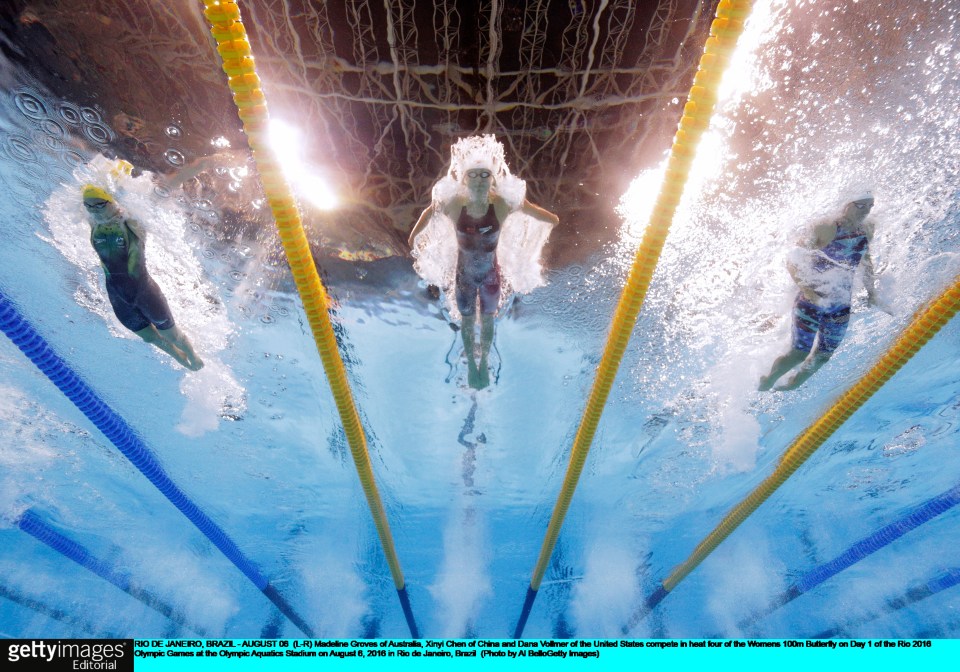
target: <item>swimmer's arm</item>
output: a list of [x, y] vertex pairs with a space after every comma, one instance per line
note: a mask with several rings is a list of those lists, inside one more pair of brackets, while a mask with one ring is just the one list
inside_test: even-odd
[[[837, 228], [835, 223], [828, 221], [823, 221], [814, 224], [807, 234], [798, 241], [798, 247], [810, 250], [819, 250], [830, 244], [835, 237]], [[798, 265], [796, 257], [788, 257], [786, 264], [787, 269], [795, 283], [809, 300], [814, 300], [819, 295], [815, 287], [811, 285], [809, 262], [809, 256], [805, 254], [799, 257], [803, 260], [802, 265]]]
[[559, 217], [555, 214], [539, 206], [534, 204], [525, 199], [520, 209], [523, 213], [535, 219], [546, 222], [554, 226], [559, 224]]
[[[91, 229], [90, 234], [90, 242], [92, 246], [96, 249], [95, 238], [96, 232], [98, 228], [98, 224], [91, 218], [90, 221], [90, 225]], [[101, 259], [100, 264], [101, 268], [106, 276], [109, 277], [109, 271], [106, 265], [105, 265]]]
[[878, 293], [874, 264], [872, 258], [867, 250], [862, 258], [861, 262], [864, 268], [864, 285], [867, 292], [868, 304], [873, 306], [892, 316], [894, 314], [894, 310], [890, 302]]
[[870, 251], [872, 243], [874, 230], [873, 222], [868, 222], [863, 226], [868, 240], [868, 245], [861, 260], [864, 271], [863, 279], [868, 299], [868, 303], [875, 306], [888, 313], [892, 314], [890, 309], [880, 298], [878, 294], [875, 268]]
[[433, 214], [433, 207], [432, 205], [424, 210], [409, 235], [408, 239], [408, 243], [412, 249], [414, 239], [426, 226]]
[[798, 286], [802, 286], [800, 270], [797, 266], [792, 259], [788, 258], [786, 265], [788, 271], [791, 277]]
[[[807, 228], [797, 241], [797, 249], [787, 257], [785, 265], [794, 282], [808, 301], [815, 301], [822, 295], [812, 281], [810, 262], [810, 252], [824, 248], [835, 238], [837, 228], [835, 223], [826, 220], [818, 222]], [[801, 253], [801, 249], [809, 252]]]
[[794, 282], [808, 301], [815, 301], [820, 297], [816, 287], [812, 284], [809, 272], [800, 267], [789, 258], [786, 264], [788, 271]]
[[130, 233], [128, 239], [128, 273], [134, 276], [142, 255], [142, 249], [145, 236], [141, 227], [134, 219], [125, 219], [124, 223]]
[[[414, 239], [426, 226], [435, 212], [434, 204], [424, 210], [408, 237], [408, 243], [412, 248]], [[460, 210], [463, 206], [463, 200], [456, 199], [444, 205], [442, 213], [452, 221], [455, 221], [459, 215]]]
[[864, 284], [867, 294], [869, 303], [876, 305], [878, 300], [876, 286], [876, 279], [874, 265], [868, 249], [864, 254], [861, 261], [864, 271]]
[[821, 249], [833, 242], [837, 232], [837, 225], [833, 222], [821, 222], [814, 226], [808, 242], [805, 246], [811, 249]]
[[243, 163], [245, 159], [238, 150], [224, 150], [208, 156], [202, 156], [186, 164], [174, 174], [168, 175], [158, 175], [157, 179], [163, 182], [166, 187], [172, 189], [179, 187], [193, 179], [200, 174], [211, 170], [220, 165], [232, 163], [237, 164]]

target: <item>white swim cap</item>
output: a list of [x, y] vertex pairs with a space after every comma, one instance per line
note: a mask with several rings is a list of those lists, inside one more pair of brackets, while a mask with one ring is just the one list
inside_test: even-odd
[[491, 171], [498, 182], [509, 174], [509, 170], [504, 159], [504, 147], [493, 135], [489, 134], [480, 136], [472, 136], [461, 139], [451, 147], [451, 163], [448, 175], [454, 180], [459, 182], [464, 178], [466, 171], [475, 168], [485, 168]]
[[846, 183], [845, 187], [841, 189], [840, 195], [845, 203], [849, 203], [866, 200], [874, 200], [874, 195], [872, 187], [870, 183], [864, 180], [854, 180]]

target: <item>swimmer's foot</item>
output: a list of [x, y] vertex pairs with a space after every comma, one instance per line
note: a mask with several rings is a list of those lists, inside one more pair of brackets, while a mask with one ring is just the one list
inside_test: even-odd
[[800, 379], [798, 381], [799, 376], [795, 376], [784, 384], [776, 388], [777, 391], [792, 391], [798, 389], [802, 384], [806, 378]]
[[758, 387], [758, 391], [769, 391], [773, 386], [776, 381], [770, 376], [761, 376]]
[[204, 363], [201, 358], [194, 353], [189, 354], [179, 348], [173, 346], [175, 352], [171, 353], [178, 362], [184, 367], [192, 371], [197, 371], [203, 368]]

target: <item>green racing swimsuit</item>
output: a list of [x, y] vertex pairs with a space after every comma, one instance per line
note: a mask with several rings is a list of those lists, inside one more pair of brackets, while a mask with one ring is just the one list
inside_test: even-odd
[[[91, 242], [99, 257], [106, 276], [106, 288], [111, 304], [118, 319], [129, 330], [138, 332], [153, 324], [157, 329], [164, 330], [172, 328], [175, 323], [168, 305], [159, 287], [148, 274], [145, 261], [145, 240], [135, 224], [121, 216], [97, 226], [91, 231]], [[133, 268], [130, 268], [130, 253], [135, 246], [139, 252]]]

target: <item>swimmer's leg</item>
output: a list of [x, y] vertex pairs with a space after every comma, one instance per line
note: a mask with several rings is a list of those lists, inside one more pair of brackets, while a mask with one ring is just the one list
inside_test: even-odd
[[183, 366], [189, 368], [189, 360], [186, 354], [169, 341], [162, 336], [159, 331], [154, 325], [151, 324], [140, 330], [133, 332], [138, 336], [148, 343], [169, 354]]
[[795, 300], [792, 315], [792, 343], [789, 351], [775, 360], [768, 375], [761, 377], [758, 387], [759, 391], [766, 391], [772, 388], [779, 378], [806, 359], [816, 347], [822, 312], [818, 307], [806, 301], [800, 293]]
[[793, 390], [799, 387], [827, 362], [831, 357], [832, 353], [824, 353], [816, 352], [805, 365], [801, 367], [797, 373], [793, 375], [781, 389], [786, 390]]
[[179, 350], [186, 356], [188, 363], [183, 365], [192, 370], [196, 371], [203, 368], [204, 364], [202, 360], [196, 353], [192, 345], [186, 335], [175, 325], [168, 329], [157, 329], [158, 333], [162, 338], [170, 343]]
[[849, 306], [840, 306], [830, 310], [825, 310], [820, 313], [819, 319], [816, 345], [807, 361], [788, 381], [782, 389], [789, 390], [795, 389], [801, 385], [822, 367], [830, 358], [842, 341], [848, 325], [850, 313]]
[[[146, 342], [160, 349], [170, 355], [184, 367], [195, 371], [203, 367], [203, 363], [193, 350], [189, 343], [176, 326], [166, 330], [158, 330], [155, 325], [151, 325], [134, 332]], [[187, 350], [181, 348], [177, 343], [185, 343]]]
[[793, 348], [790, 351], [776, 359], [773, 364], [770, 371], [766, 376], [762, 376], [758, 387], [759, 391], [766, 391], [771, 389], [778, 379], [806, 359], [809, 353], [807, 351]]
[[167, 302], [160, 289], [148, 274], [141, 278], [141, 286], [136, 305], [139, 310], [150, 322], [155, 330], [144, 335], [137, 331], [141, 337], [167, 352], [188, 369], [196, 371], [203, 367], [203, 362], [197, 355], [188, 339], [176, 325]]
[[494, 320], [500, 301], [501, 293], [500, 270], [496, 264], [484, 280], [479, 292], [479, 298], [481, 313], [481, 351], [479, 365], [479, 389], [489, 386], [489, 370], [487, 362], [488, 355], [491, 348], [494, 335]]
[[489, 370], [487, 360], [489, 352], [491, 348], [494, 334], [494, 315], [485, 313], [481, 315], [481, 352], [478, 366], [479, 372], [479, 389], [487, 387], [490, 381]]
[[467, 314], [462, 314], [461, 334], [468, 365], [468, 382], [469, 386], [475, 389], [480, 389], [480, 376], [477, 364], [475, 358], [475, 330], [476, 316], [474, 312]]
[[461, 334], [468, 365], [468, 385], [475, 389], [480, 389], [480, 376], [475, 357], [475, 332], [477, 300], [479, 288], [475, 285], [470, 283], [464, 275], [462, 269], [458, 269], [456, 281], [456, 296], [457, 306], [462, 316]]

